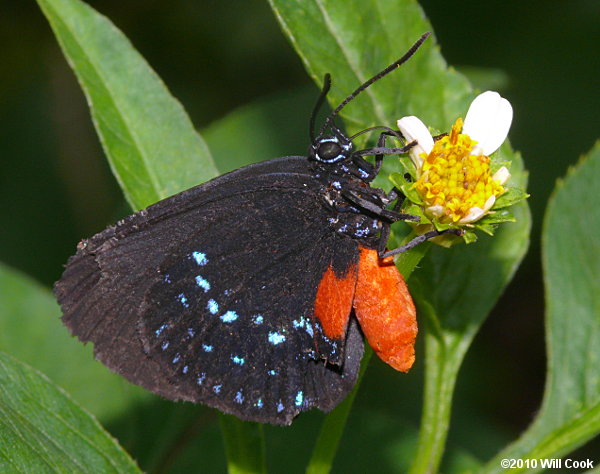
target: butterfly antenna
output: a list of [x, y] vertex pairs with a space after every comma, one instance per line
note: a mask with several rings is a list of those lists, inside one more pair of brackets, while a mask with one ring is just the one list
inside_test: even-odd
[[322, 89], [320, 94], [314, 107], [310, 118], [309, 131], [311, 143], [314, 143], [316, 139], [315, 136], [315, 125], [316, 117], [330, 89], [331, 85], [331, 76], [327, 73], [324, 77], [324, 81]]
[[[423, 43], [432, 33], [428, 32], [422, 35], [404, 55], [361, 85], [337, 106], [337, 107], [326, 119], [320, 132], [321, 134], [332, 123], [335, 116], [351, 101], [359, 94], [375, 82], [382, 78], [407, 61], [419, 48]], [[318, 99], [322, 100], [322, 96]]]

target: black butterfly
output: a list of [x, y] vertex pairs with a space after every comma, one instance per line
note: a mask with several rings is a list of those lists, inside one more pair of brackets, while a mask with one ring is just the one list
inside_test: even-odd
[[[399, 133], [384, 127], [377, 147], [353, 152], [352, 140], [335, 125], [334, 117], [358, 93], [408, 59], [429, 35], [424, 35], [404, 56], [361, 86], [328, 117], [317, 137], [314, 133], [315, 116], [331, 85], [328, 75], [310, 123], [312, 141], [307, 157], [291, 156], [247, 166], [159, 202], [118, 222], [95, 236], [80, 243], [54, 290], [64, 313], [63, 322], [82, 342], [93, 341], [97, 359], [129, 380], [169, 399], [201, 402], [243, 419], [288, 425], [297, 414], [315, 406], [327, 412], [338, 404], [354, 386], [363, 352], [362, 333], [356, 318], [351, 316], [353, 306], [369, 342], [384, 359], [404, 371], [412, 364], [416, 326], [412, 302], [396, 268], [378, 259], [400, 252], [433, 235], [424, 235], [404, 247], [387, 253], [385, 247], [391, 222], [415, 216], [397, 213], [402, 196], [369, 186], [378, 172], [384, 155], [401, 154], [411, 147], [386, 148], [387, 136], [401, 137]], [[400, 312], [397, 329], [376, 321], [382, 311]], [[389, 287], [385, 295], [373, 288], [379, 274]], [[388, 308], [378, 300], [389, 295], [393, 300]], [[361, 158], [367, 154], [376, 156], [374, 165]], [[394, 339], [383, 333], [395, 332]], [[394, 209], [387, 209], [396, 200]]]

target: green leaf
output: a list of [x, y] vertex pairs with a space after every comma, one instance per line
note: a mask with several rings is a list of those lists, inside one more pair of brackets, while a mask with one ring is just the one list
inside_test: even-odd
[[134, 473], [141, 472], [133, 461], [109, 434], [105, 432], [95, 419], [82, 409], [42, 374], [3, 353], [0, 353], [0, 472], [87, 472], [92, 473], [103, 472], [123, 472]]
[[[493, 239], [483, 238], [475, 245], [466, 246], [458, 245], [449, 250], [435, 248], [421, 263], [421, 268], [414, 273], [420, 281], [412, 286], [420, 302], [421, 322], [425, 314], [426, 328], [430, 330], [437, 324], [438, 332], [427, 332], [426, 365], [428, 373], [421, 436], [413, 472], [435, 472], [443, 451], [448, 426], [455, 379], [463, 357], [474, 335], [515, 271], [527, 248], [530, 225], [529, 211], [526, 204], [520, 204], [514, 210], [518, 223], [504, 225]], [[270, 0], [283, 29], [302, 59], [310, 75], [320, 84], [325, 73], [331, 73], [333, 82], [330, 102], [336, 105], [358, 86], [398, 58], [425, 32], [432, 30], [418, 4], [409, 0], [354, 0], [343, 2], [332, 0]], [[434, 38], [430, 38], [408, 63], [370, 87], [346, 107], [342, 114], [351, 132], [374, 125], [395, 126], [396, 121], [403, 116], [417, 115], [432, 129], [448, 131], [458, 116], [464, 117], [474, 93], [465, 78], [446, 65]], [[520, 157], [512, 152], [509, 145], [504, 144], [493, 159], [499, 161], [512, 160], [512, 183], [525, 188], [526, 177]], [[398, 158], [388, 157], [375, 185], [389, 188], [387, 178], [390, 173], [404, 173]], [[329, 449], [337, 449], [333, 442]]]
[[235, 109], [222, 118], [212, 123], [201, 131], [221, 171], [227, 172], [249, 164], [280, 156], [305, 155], [308, 145], [308, 120], [312, 106], [318, 95], [317, 89], [312, 86], [272, 94]]
[[265, 447], [263, 429], [262, 425], [256, 423], [244, 422], [233, 416], [229, 415], [221, 414], [219, 418], [222, 433], [224, 439], [228, 462], [228, 474], [266, 473], [265, 454]]
[[544, 272], [547, 304], [546, 321], [546, 335], [548, 351], [548, 373], [542, 407], [534, 422], [520, 438], [486, 465], [485, 472], [500, 472], [499, 460], [503, 458], [556, 458], [568, 453], [600, 432], [600, 299], [600, 246], [598, 238], [600, 234], [600, 196], [597, 191], [597, 185], [600, 180], [600, 142], [588, 156], [569, 172], [564, 180], [558, 183], [547, 209], [542, 236]]
[[44, 372], [49, 378], [66, 390], [81, 404], [99, 418], [106, 420], [121, 414], [136, 402], [151, 397], [148, 393], [131, 385], [119, 376], [111, 372], [93, 358], [91, 345], [85, 346], [71, 336], [60, 320], [61, 312], [51, 292], [25, 276], [0, 263], [0, 350], [10, 354]]
[[49, 22], [69, 63], [75, 72], [88, 101], [95, 126], [114, 173], [130, 204], [136, 209], [145, 207], [159, 200], [212, 178], [218, 174], [207, 147], [196, 131], [181, 105], [169, 92], [164, 84], [124, 36], [108, 19], [78, 0], [38, 0], [39, 5]]

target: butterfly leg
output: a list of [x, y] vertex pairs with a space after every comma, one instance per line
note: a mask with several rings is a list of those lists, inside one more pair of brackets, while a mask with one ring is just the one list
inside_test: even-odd
[[[405, 244], [390, 251], [385, 251], [385, 245], [389, 236], [389, 231], [384, 244], [380, 238], [380, 243], [378, 247], [379, 257], [382, 258], [386, 258], [407, 251], [428, 240], [435, 237], [446, 234], [452, 234], [457, 236], [461, 236], [464, 234], [464, 230], [460, 229], [446, 229], [448, 230], [441, 231], [433, 230], [417, 236]], [[382, 236], [383, 238], [383, 231]]]
[[[382, 227], [378, 247], [378, 253], [380, 256], [386, 252], [386, 247], [391, 231], [391, 222], [387, 221], [382, 221]], [[394, 187], [387, 195], [388, 202], [396, 201], [391, 211], [400, 214], [399, 211], [405, 199], [404, 195], [398, 188]]]
[[367, 198], [351, 190], [343, 190], [342, 195], [351, 202], [365, 210], [370, 212], [380, 217], [388, 220], [392, 222], [403, 220], [418, 221], [419, 217], [414, 215], [397, 212], [396, 206], [393, 210], [389, 210], [382, 206], [381, 203]]

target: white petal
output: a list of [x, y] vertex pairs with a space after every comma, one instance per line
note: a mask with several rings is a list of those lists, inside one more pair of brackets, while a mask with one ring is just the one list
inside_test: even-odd
[[424, 161], [419, 155], [423, 153], [428, 154], [432, 151], [434, 144], [433, 138], [427, 127], [421, 120], [414, 116], [407, 116], [397, 121], [398, 128], [407, 140], [407, 144], [413, 141], [417, 140], [417, 145], [410, 149], [409, 153], [414, 164], [420, 170]]
[[468, 223], [473, 222], [479, 219], [485, 214], [484, 210], [478, 207], [472, 207], [467, 215], [459, 221], [459, 224], [464, 224]]
[[436, 205], [428, 207], [425, 210], [426, 213], [435, 217], [439, 217], [443, 215], [444, 211], [444, 208], [440, 205]]
[[489, 156], [499, 148], [506, 138], [512, 121], [513, 113], [512, 107], [510, 103], [496, 92], [491, 91], [487, 91], [476, 97], [472, 103], [467, 113], [464, 123], [462, 133], [469, 135], [472, 139], [478, 142], [472, 154], [483, 154]]
[[493, 180], [497, 182], [501, 185], [505, 184], [511, 176], [509, 170], [504, 166], [502, 166], [492, 177]]
[[495, 195], [491, 195], [486, 201], [483, 209], [484, 213], [487, 213], [493, 206], [495, 202], [496, 198], [496, 196]]

